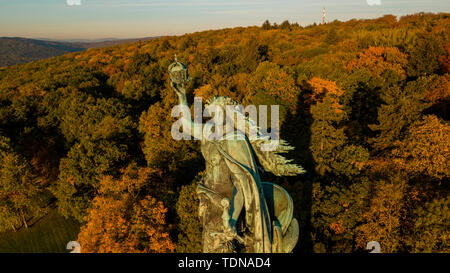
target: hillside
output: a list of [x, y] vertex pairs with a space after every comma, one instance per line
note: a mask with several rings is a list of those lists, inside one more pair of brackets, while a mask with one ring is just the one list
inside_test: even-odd
[[30, 62], [58, 56], [71, 52], [82, 51], [89, 48], [99, 48], [118, 45], [140, 41], [149, 41], [158, 37], [151, 37], [131, 39], [119, 39], [103, 41], [97, 41], [91, 42], [87, 41], [83, 42], [70, 42], [48, 41], [22, 38], [18, 37], [0, 37], [0, 67], [4, 66], [8, 66]]
[[67, 53], [84, 50], [85, 48], [68, 43], [64, 43], [56, 42], [35, 40], [15, 37], [0, 37], [0, 66], [7, 66], [35, 61], [48, 58], [62, 55]]
[[0, 231], [13, 234], [26, 228], [28, 220], [54, 212], [49, 203], [70, 223], [82, 223], [78, 239], [84, 252], [201, 252], [201, 232], [195, 188], [203, 173], [205, 164], [197, 141], [176, 141], [171, 138], [172, 110], [178, 99], [169, 86], [167, 69], [175, 55], [188, 66], [192, 79], [187, 86], [189, 102], [196, 96], [206, 100], [216, 95], [227, 96], [245, 105], [280, 105], [281, 136], [296, 148], [286, 156], [306, 169], [306, 174], [282, 178], [266, 172], [261, 179], [282, 185], [292, 196], [295, 206], [294, 213], [300, 224], [300, 240], [294, 252], [364, 252], [368, 241], [379, 241], [383, 253], [404, 252], [450, 252], [447, 227], [449, 222], [450, 130], [448, 107], [450, 100], [450, 14], [427, 14], [421, 13], [398, 18], [389, 15], [369, 20], [334, 21], [325, 25], [302, 26], [288, 23], [207, 31], [76, 52], [36, 62], [0, 68], [0, 168]]

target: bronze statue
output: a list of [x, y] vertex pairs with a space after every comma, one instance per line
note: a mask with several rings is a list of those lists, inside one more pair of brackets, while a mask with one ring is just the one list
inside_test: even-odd
[[[260, 148], [269, 142], [267, 138], [259, 134], [258, 128], [253, 121], [238, 110], [236, 102], [226, 97], [216, 97], [207, 101], [207, 105], [219, 107], [225, 110], [227, 105], [236, 110], [231, 118], [235, 119], [235, 113], [245, 119], [245, 129], [240, 131], [233, 128], [223, 132], [220, 138], [213, 139], [206, 135], [201, 138], [201, 151], [206, 163], [206, 172], [197, 189], [200, 202], [199, 213], [203, 226], [203, 253], [290, 253], [297, 243], [299, 231], [297, 221], [293, 216], [293, 202], [289, 194], [281, 187], [272, 183], [262, 182], [260, 176], [260, 167], [277, 175], [295, 175], [305, 172], [301, 167], [291, 163], [279, 154], [294, 149], [283, 140], [279, 140], [275, 151]], [[176, 60], [169, 68], [171, 84], [179, 99], [179, 105], [187, 107], [185, 84], [189, 81], [189, 77], [186, 66]], [[203, 132], [210, 132], [209, 128], [204, 128], [212, 125], [194, 123], [190, 118], [183, 116], [182, 121], [192, 136], [198, 127]], [[256, 137], [249, 138], [250, 130], [257, 132]]]

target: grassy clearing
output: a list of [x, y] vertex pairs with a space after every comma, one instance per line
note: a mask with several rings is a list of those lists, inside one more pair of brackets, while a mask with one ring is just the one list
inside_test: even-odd
[[67, 243], [76, 239], [79, 232], [80, 224], [77, 222], [72, 220], [68, 220], [58, 214], [56, 210], [52, 210], [50, 213], [41, 219], [28, 229], [22, 228], [16, 232], [6, 232], [0, 233], [0, 253], [62, 253], [69, 252], [66, 248]]

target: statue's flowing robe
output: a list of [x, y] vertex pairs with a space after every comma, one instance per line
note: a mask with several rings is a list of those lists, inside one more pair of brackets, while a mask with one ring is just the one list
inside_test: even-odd
[[234, 187], [233, 176], [223, 156], [218, 149], [219, 144], [215, 141], [202, 142], [201, 149], [203, 155], [205, 159], [206, 167], [206, 172], [197, 190], [202, 192], [198, 196], [200, 201], [199, 208], [199, 214], [203, 228], [203, 253], [228, 253], [233, 252], [233, 248], [231, 242], [221, 236], [214, 235], [223, 233], [223, 221], [222, 217], [224, 209], [221, 203], [223, 198], [231, 199]]
[[246, 136], [240, 136], [245, 139], [235, 139], [235, 134], [222, 141], [219, 141], [218, 149], [225, 159], [228, 166], [234, 178], [233, 180], [235, 187], [242, 191], [244, 199], [245, 219], [245, 225], [251, 231], [253, 250], [250, 246], [249, 252], [262, 253], [268, 253], [272, 252], [272, 244], [271, 223], [268, 208], [264, 196], [263, 189], [257, 166], [256, 158], [251, 145]]
[[240, 219], [244, 225], [243, 230], [237, 230], [241, 235], [244, 230], [245, 247], [244, 252], [257, 253], [268, 253], [272, 252], [272, 241], [270, 217], [256, 163], [255, 157], [248, 139], [244, 135], [243, 139], [227, 139], [212, 141], [206, 141], [202, 143], [202, 152], [206, 161], [206, 173], [200, 186], [203, 190], [208, 192], [208, 194], [200, 194], [200, 213], [203, 224], [203, 252], [233, 252], [234, 250], [230, 242], [213, 235], [223, 231], [222, 217], [223, 209], [220, 204], [222, 198], [233, 199], [233, 187], [242, 193], [244, 201], [243, 208], [240, 215], [245, 215], [244, 219]]

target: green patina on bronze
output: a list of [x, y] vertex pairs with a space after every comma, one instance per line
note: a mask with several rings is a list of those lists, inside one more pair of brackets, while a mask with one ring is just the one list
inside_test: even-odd
[[[248, 132], [239, 139], [234, 135], [224, 137], [218, 140], [201, 139], [201, 151], [206, 163], [206, 172], [197, 189], [200, 202], [199, 213], [203, 226], [203, 252], [208, 253], [288, 253], [292, 251], [298, 241], [299, 229], [298, 222], [293, 216], [293, 202], [291, 196], [280, 186], [272, 183], [260, 181], [259, 167], [276, 175], [295, 175], [305, 172], [301, 167], [291, 163], [279, 154], [294, 149], [286, 142], [281, 139], [275, 151], [268, 151], [260, 147], [268, 142], [267, 138], [249, 139]], [[187, 67], [176, 60], [169, 68], [171, 83], [173, 89], [179, 97], [179, 104], [187, 106], [185, 84], [189, 79]], [[216, 97], [207, 101], [207, 105], [215, 105], [224, 108], [228, 105], [238, 104], [227, 97]], [[185, 118], [186, 126], [203, 126]], [[249, 127], [256, 126], [253, 121], [248, 119]]]

